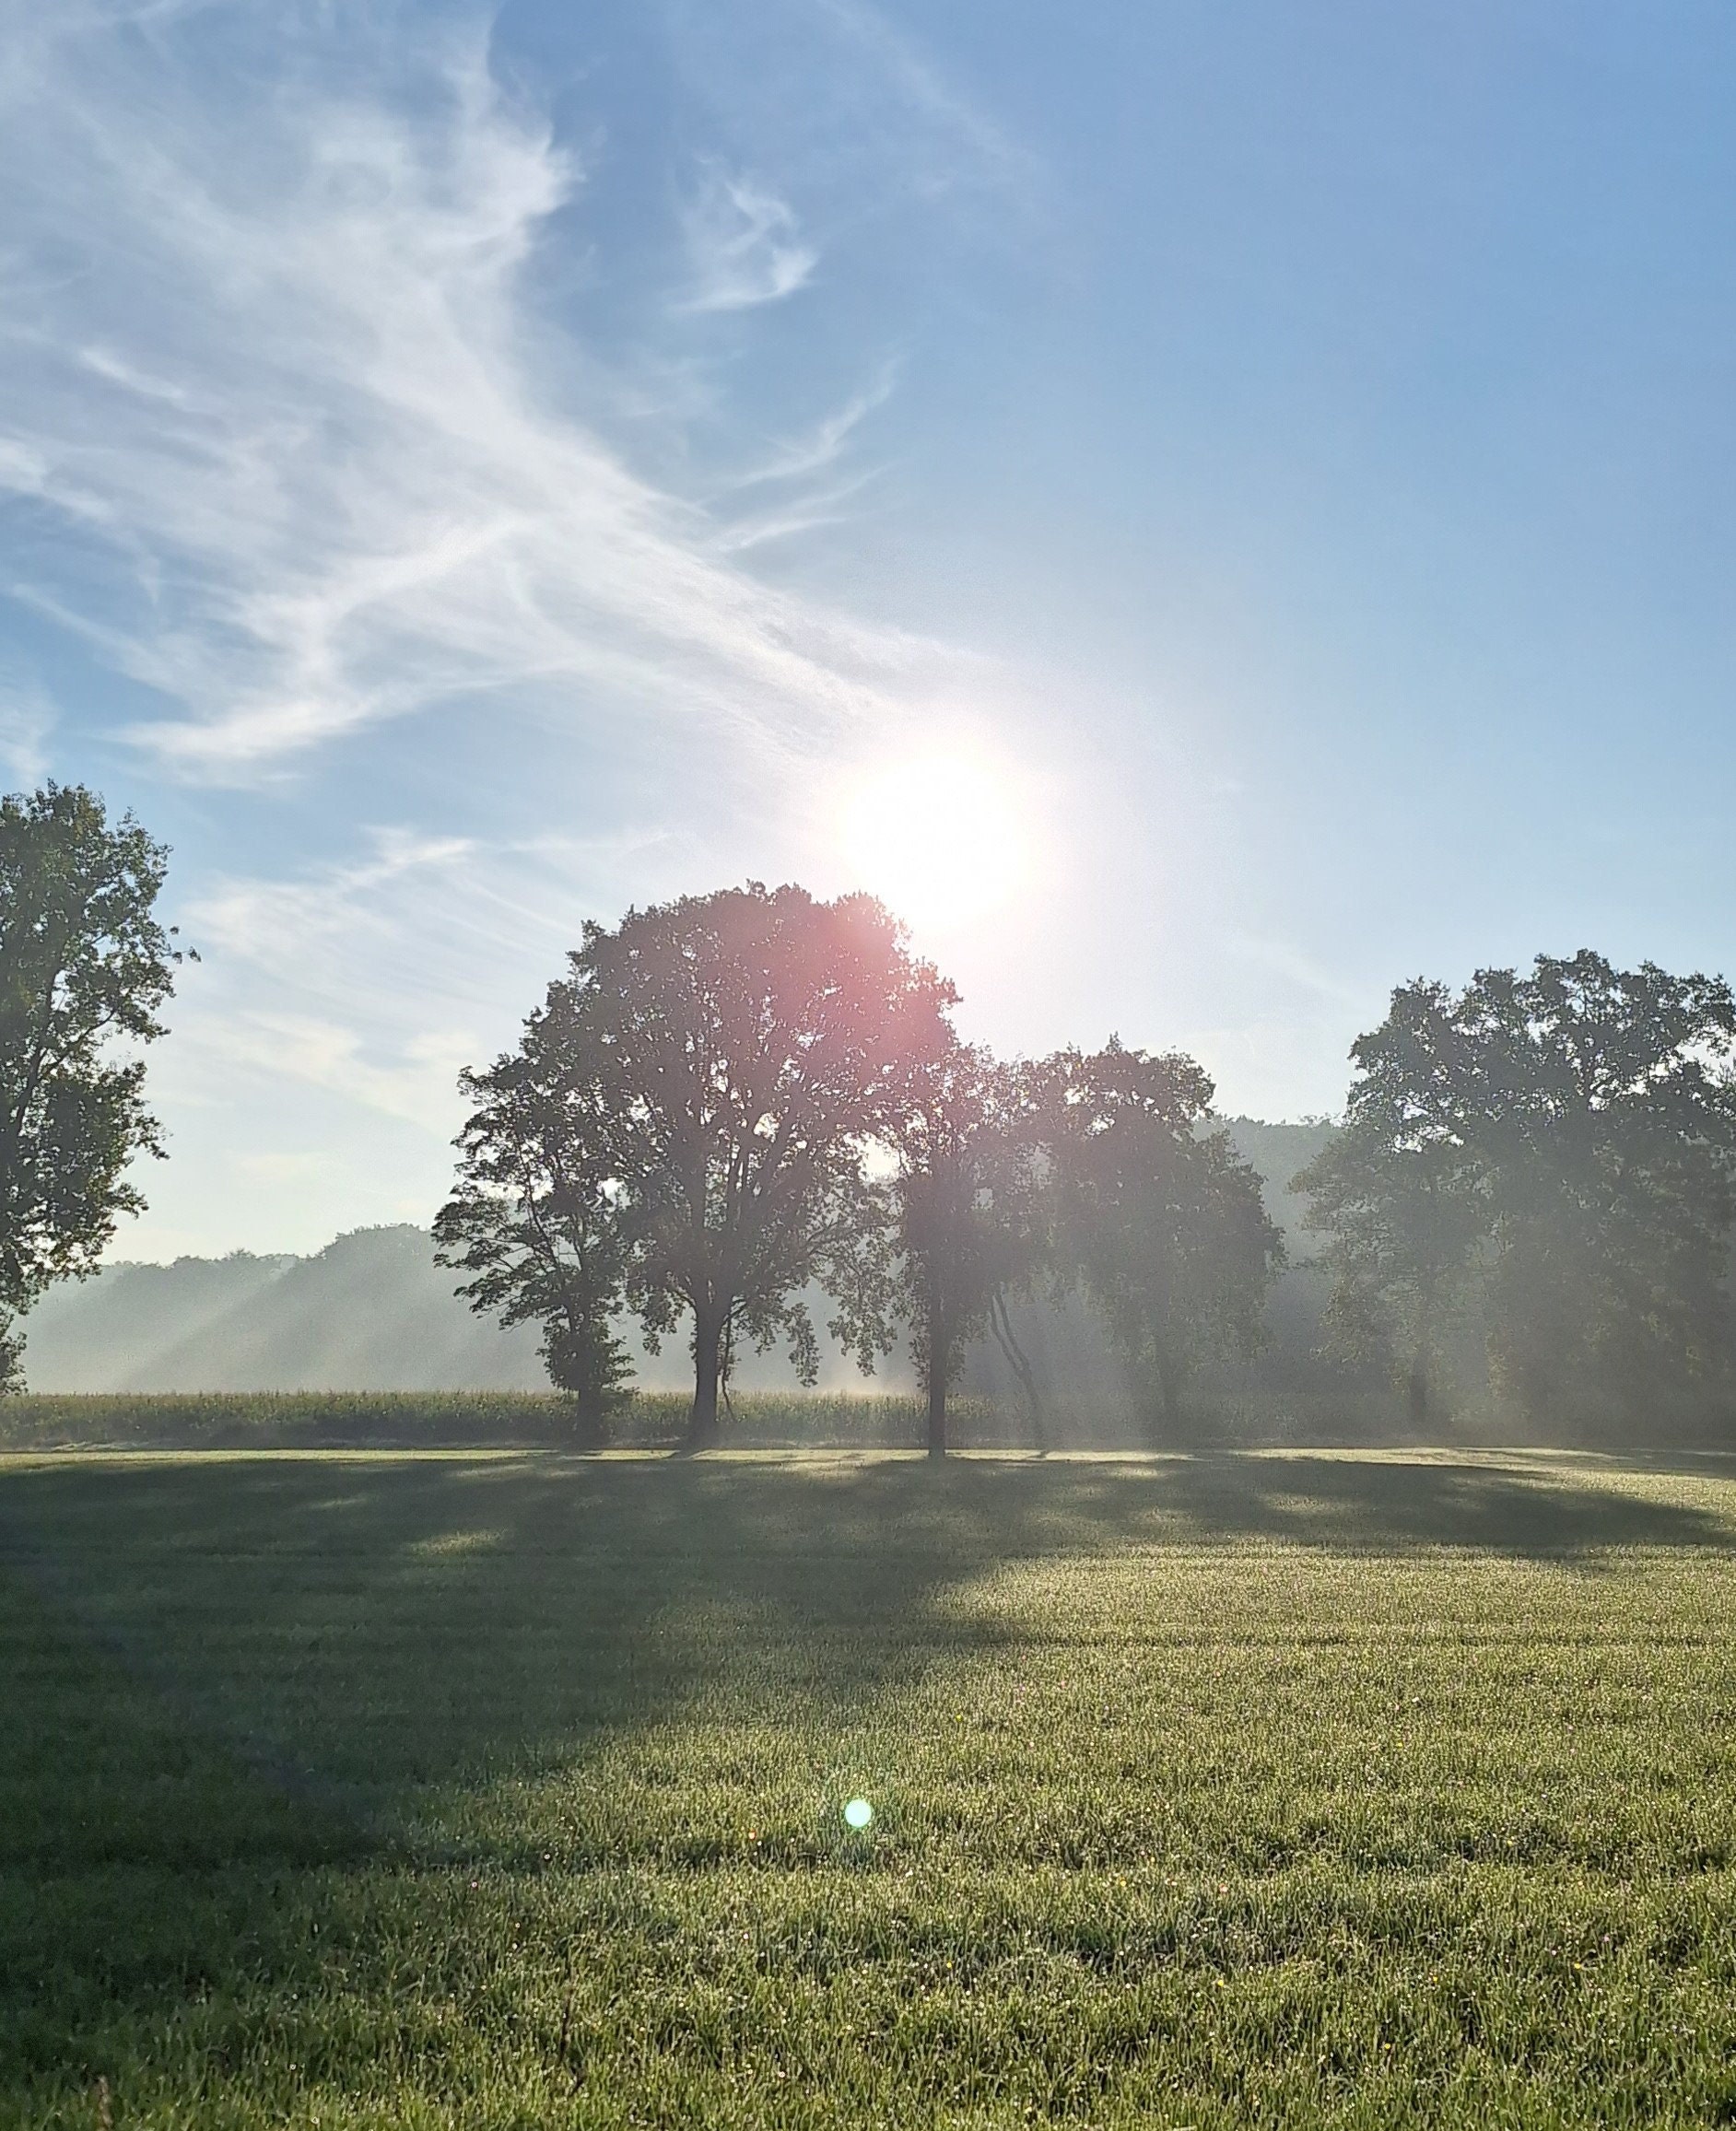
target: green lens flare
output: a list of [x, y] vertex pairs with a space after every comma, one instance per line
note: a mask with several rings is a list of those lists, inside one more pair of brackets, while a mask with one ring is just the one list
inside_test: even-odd
[[874, 1809], [868, 1799], [859, 1797], [851, 1799], [844, 1806], [842, 1817], [849, 1827], [856, 1831], [865, 1830], [871, 1823], [874, 1818]]

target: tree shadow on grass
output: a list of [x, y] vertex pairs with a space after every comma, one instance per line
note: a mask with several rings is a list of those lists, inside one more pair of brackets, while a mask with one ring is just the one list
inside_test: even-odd
[[48, 1603], [176, 1710], [189, 1731], [218, 1739], [272, 1788], [367, 1819], [392, 1815], [393, 1798], [541, 1751], [581, 1752], [681, 1712], [699, 1694], [722, 1691], [747, 1720], [775, 1723], [793, 1704], [844, 1715], [961, 1645], [1002, 1640], [1004, 1627], [948, 1597], [992, 1571], [1050, 1557], [1275, 1541], [1365, 1555], [1456, 1548], [1600, 1568], [1624, 1547], [1736, 1549], [1736, 1526], [1711, 1508], [1570, 1467], [1516, 1461], [1247, 1455], [1108, 1462], [788, 1460], [199, 1458], [67, 1463], [0, 1474], [0, 1541]]
[[1281, 1540], [1362, 1554], [1454, 1548], [1599, 1566], [1613, 1549], [1686, 1546], [1736, 1549], [1736, 1521], [1700, 1505], [1625, 1488], [1616, 1471], [1521, 1458], [1434, 1458], [1256, 1454], [1173, 1459], [1162, 1468], [1171, 1506], [1203, 1538]]
[[[439, 1801], [509, 1776], [581, 1767], [613, 1745], [701, 1710], [769, 1735], [803, 1715], [825, 1728], [945, 1657], [1003, 1642], [1006, 1623], [952, 1598], [979, 1577], [1024, 1562], [1279, 1542], [1402, 1558], [1445, 1547], [1598, 1567], [1621, 1547], [1736, 1549], [1736, 1528], [1715, 1510], [1583, 1469], [1510, 1461], [1249, 1456], [1103, 1462], [835, 1460], [652, 1462], [550, 1458], [85, 1459], [0, 1471], [0, 1644], [11, 1704], [0, 1738], [0, 1867], [12, 1888], [0, 1930], [0, 2058], [32, 2094], [78, 2094], [191, 2023], [220, 2053], [244, 2030], [258, 1995], [315, 1988], [343, 1875], [453, 1863], [427, 1835]], [[527, 1863], [497, 1840], [496, 1862]]]

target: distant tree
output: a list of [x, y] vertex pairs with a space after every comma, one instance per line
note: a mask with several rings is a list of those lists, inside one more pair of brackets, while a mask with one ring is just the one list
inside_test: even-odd
[[[865, 1147], [886, 1140], [916, 1071], [946, 1046], [953, 989], [909, 954], [900, 927], [869, 897], [818, 903], [802, 888], [752, 885], [630, 912], [613, 931], [592, 923], [517, 1054], [529, 1088], [520, 1099], [550, 1122], [549, 1152], [569, 1130], [598, 1230], [620, 1254], [620, 1291], [653, 1344], [690, 1319], [696, 1385], [687, 1442], [701, 1448], [717, 1439], [720, 1392], [739, 1341], [788, 1341], [803, 1381], [817, 1376], [817, 1340], [803, 1291], [816, 1282], [838, 1306], [829, 1328], [867, 1363], [891, 1341], [884, 1312], [886, 1226], [862, 1169]], [[485, 1104], [472, 1122], [477, 1156], [494, 1161], [506, 1140]], [[514, 1196], [504, 1177], [488, 1189]]]
[[1668, 1399], [1712, 1389], [1727, 1365], [1729, 1249], [1736, 1202], [1736, 1000], [1723, 978], [1671, 975], [1650, 962], [1627, 971], [1586, 950], [1570, 958], [1539, 957], [1529, 976], [1483, 971], [1465, 992], [1460, 1016], [1478, 1046], [1483, 1113], [1478, 1128], [1497, 1221], [1488, 1286], [1489, 1341], [1496, 1376], [1533, 1415], [1633, 1417]]
[[1237, 1153], [1226, 1131], [1211, 1130], [1213, 1083], [1197, 1062], [1178, 1054], [1155, 1056], [1111, 1042], [1098, 1054], [1064, 1051], [1047, 1062], [1050, 1123], [1063, 1259], [1103, 1315], [1110, 1339], [1135, 1385], [1146, 1387], [1155, 1434], [1158, 1411], [1170, 1433], [1179, 1428], [1187, 1378], [1205, 1361], [1259, 1347], [1262, 1305], [1284, 1257], [1284, 1238], [1264, 1212], [1260, 1177]]
[[[926, 1441], [931, 1458], [947, 1451], [947, 1400], [970, 1341], [988, 1332], [997, 1338], [1016, 1369], [1025, 1360], [1006, 1319], [1005, 1294], [1031, 1281], [1047, 1239], [1034, 1110], [1018, 1071], [996, 1063], [985, 1050], [956, 1043], [914, 1075], [890, 1134], [897, 1163], [896, 1185], [899, 1312], [910, 1327], [913, 1357], [927, 1405]], [[1026, 1363], [1023, 1378], [1029, 1397], [1036, 1394]]]
[[1333, 1237], [1343, 1308], [1387, 1309], [1408, 1352], [1413, 1411], [1427, 1401], [1416, 1387], [1441, 1311], [1474, 1290], [1495, 1377], [1535, 1418], [1638, 1410], [1672, 1387], [1709, 1387], [1727, 1365], [1729, 1242], [1736, 1208], [1736, 1001], [1722, 978], [1673, 976], [1650, 963], [1625, 972], [1587, 950], [1570, 958], [1539, 957], [1531, 971], [1481, 970], [1460, 995], [1421, 981], [1394, 993], [1389, 1020], [1353, 1048], [1360, 1077], [1351, 1093], [1346, 1161], [1317, 1163], [1305, 1175], [1318, 1190], [1310, 1221]]
[[0, 798], [0, 1389], [18, 1384], [22, 1344], [16, 1320], [55, 1280], [89, 1275], [122, 1213], [141, 1212], [146, 1200], [124, 1173], [135, 1155], [161, 1155], [160, 1129], [144, 1104], [144, 1062], [128, 1051], [165, 1033], [158, 1018], [182, 955], [154, 914], [169, 855], [128, 814], [111, 825], [100, 797], [81, 787], [50, 783], [33, 794]]
[[1473, 1054], [1453, 1002], [1441, 986], [1420, 982], [1393, 992], [1389, 1020], [1352, 1047], [1359, 1077], [1351, 1089], [1343, 1128], [1291, 1184], [1308, 1200], [1308, 1224], [1326, 1239], [1321, 1256], [1334, 1282], [1326, 1317], [1331, 1343], [1351, 1360], [1380, 1362], [1405, 1384], [1412, 1424], [1422, 1427], [1437, 1406], [1444, 1341], [1461, 1319], [1494, 1216], [1474, 1135]]
[[476, 1105], [461, 1135], [459, 1185], [434, 1224], [438, 1260], [475, 1275], [456, 1289], [476, 1311], [497, 1316], [503, 1327], [532, 1321], [543, 1326], [541, 1350], [551, 1382], [572, 1399], [581, 1430], [600, 1434], [609, 1406], [630, 1376], [629, 1358], [612, 1324], [622, 1305], [627, 1253], [610, 1170], [612, 1146], [597, 1080], [578, 1059], [550, 1044], [548, 1016], [541, 1011], [530, 1017], [522, 1047], [483, 1072], [464, 1072], [460, 1084]]

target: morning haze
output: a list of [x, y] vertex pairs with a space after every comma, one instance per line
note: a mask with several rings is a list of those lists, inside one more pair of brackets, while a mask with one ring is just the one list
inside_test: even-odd
[[882, 0], [0, 0], [0, 2125], [762, 2131], [1708, 2125], [1736, 2118], [1736, 998], [1730, 867], [1736, 18], [1714, 2], [1292, 6]]

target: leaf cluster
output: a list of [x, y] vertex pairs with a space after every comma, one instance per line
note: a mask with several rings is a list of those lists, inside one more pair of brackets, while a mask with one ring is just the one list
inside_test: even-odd
[[182, 954], [154, 913], [169, 855], [128, 814], [111, 825], [100, 798], [84, 788], [50, 783], [34, 793], [0, 798], [0, 1386], [15, 1377], [18, 1346], [9, 1324], [56, 1279], [91, 1272], [121, 1213], [142, 1210], [145, 1199], [124, 1172], [138, 1154], [161, 1155], [160, 1128], [144, 1103], [144, 1065], [136, 1051], [164, 1033], [159, 1016]]

